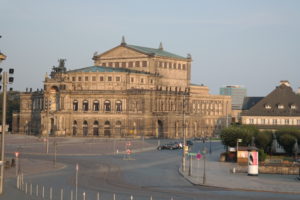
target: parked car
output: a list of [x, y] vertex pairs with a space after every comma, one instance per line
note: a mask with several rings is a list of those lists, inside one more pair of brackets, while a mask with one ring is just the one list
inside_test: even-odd
[[190, 140], [187, 140], [186, 143], [187, 146], [192, 146], [193, 144], [194, 143]]
[[174, 143], [169, 143], [161, 145], [156, 148], [159, 150], [169, 150], [182, 149], [182, 144], [177, 142], [172, 142]]

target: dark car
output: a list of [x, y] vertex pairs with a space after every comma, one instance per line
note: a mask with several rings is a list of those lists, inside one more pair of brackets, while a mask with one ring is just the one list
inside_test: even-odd
[[169, 150], [182, 149], [182, 145], [180, 143], [176, 142], [172, 143], [170, 143], [161, 145], [156, 148], [159, 150]]
[[186, 143], [187, 146], [192, 146], [193, 144], [194, 143], [190, 140], [187, 140]]

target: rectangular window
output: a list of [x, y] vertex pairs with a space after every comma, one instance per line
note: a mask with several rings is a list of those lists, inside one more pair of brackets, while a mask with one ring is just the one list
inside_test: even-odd
[[94, 75], [92, 78], [92, 81], [96, 81], [96, 77]]
[[85, 77], [85, 81], [88, 81], [89, 80], [87, 76]]
[[72, 81], [76, 81], [76, 77], [72, 77]]
[[159, 67], [162, 68], [163, 63], [161, 62], [159, 62]]
[[129, 62], [128, 65], [129, 68], [132, 68], [133, 66], [133, 62]]
[[261, 124], [266, 124], [265, 121], [265, 119], [261, 119]]
[[115, 62], [115, 67], [118, 68], [119, 68], [119, 62]]
[[104, 81], [104, 77], [102, 76], [100, 76], [100, 81]]
[[167, 68], [167, 64], [169, 63], [165, 62], [164, 64], [164, 68]]
[[122, 62], [122, 68], [126, 68], [126, 62]]
[[277, 124], [277, 119], [273, 119], [273, 124]]
[[78, 81], [81, 81], [83, 79], [80, 77], [78, 77]]
[[102, 66], [106, 66], [106, 63], [102, 63]]
[[285, 124], [288, 125], [289, 123], [289, 119], [285, 119]]
[[173, 69], [176, 69], [176, 63], [173, 64]]
[[136, 61], [135, 63], [135, 67], [140, 67], [140, 61]]
[[183, 71], [184, 70], [186, 70], [186, 65], [184, 63], [182, 66]]
[[108, 65], [109, 67], [113, 67], [113, 63], [111, 62], [109, 62]]
[[249, 124], [254, 124], [254, 119], [249, 119]]
[[108, 76], [108, 81], [112, 81], [112, 77], [110, 76]]
[[181, 64], [178, 64], [178, 69], [182, 70], [181, 69]]
[[300, 120], [297, 120], [297, 125], [300, 125]]
[[132, 76], [131, 78], [131, 82], [134, 82], [134, 78]]
[[147, 61], [142, 61], [142, 65], [143, 67], [147, 67]]
[[142, 77], [141, 79], [141, 83], [144, 83], [144, 79]]
[[169, 69], [172, 69], [172, 63], [169, 63]]
[[116, 81], [119, 82], [120, 82], [120, 77], [116, 77]]

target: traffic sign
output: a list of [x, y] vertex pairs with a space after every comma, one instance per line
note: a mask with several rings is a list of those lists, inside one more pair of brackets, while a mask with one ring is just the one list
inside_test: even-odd
[[197, 153], [196, 157], [199, 161], [202, 157], [202, 154], [201, 153]]

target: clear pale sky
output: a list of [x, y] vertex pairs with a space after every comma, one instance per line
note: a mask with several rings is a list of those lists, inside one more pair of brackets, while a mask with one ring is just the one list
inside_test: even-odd
[[0, 5], [0, 51], [7, 55], [7, 60], [0, 63], [1, 67], [7, 69], [11, 67], [15, 68], [15, 78], [14, 89], [24, 91], [26, 87], [35, 89], [43, 87], [44, 76], [46, 72], [50, 73], [52, 66], [58, 64], [57, 60], [62, 57], [67, 59], [66, 65], [69, 70], [93, 65], [92, 58], [94, 51], [101, 53], [120, 44], [122, 35], [124, 35], [127, 43], [137, 45], [155, 48], [162, 42], [165, 50], [185, 57], [189, 52], [193, 57], [192, 70], [192, 82], [196, 84], [203, 84], [208, 86], [213, 94], [218, 94], [220, 86], [227, 85], [242, 85], [248, 88], [248, 96], [265, 96], [277, 86], [280, 80], [289, 80], [295, 91], [300, 85], [300, 0], [206, 0], [109, 0], [105, 1], [97, 0], [1, 0]]

